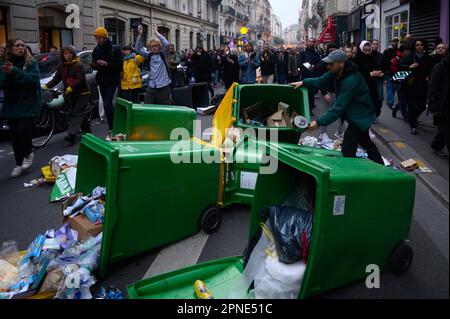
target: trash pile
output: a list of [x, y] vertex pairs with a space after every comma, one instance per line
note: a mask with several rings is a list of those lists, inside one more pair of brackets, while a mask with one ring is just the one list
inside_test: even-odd
[[38, 235], [24, 252], [19, 252], [16, 241], [5, 242], [0, 249], [0, 299], [22, 299], [43, 296], [42, 298], [75, 299], [91, 299], [90, 287], [95, 284], [96, 280], [93, 274], [98, 266], [101, 249], [103, 224], [106, 200], [106, 189], [102, 187], [97, 187], [88, 195], [78, 194], [71, 197], [63, 203], [64, 224], [57, 230], [49, 230], [42, 234]]
[[253, 249], [248, 249], [244, 258], [247, 262], [243, 273], [238, 280], [234, 283], [229, 296], [230, 299], [294, 299], [298, 298], [306, 267], [312, 235], [313, 214], [301, 209], [285, 206], [275, 206], [264, 209], [261, 213], [266, 222], [261, 224], [261, 231], [260, 238]]
[[[329, 150], [339, 151], [340, 152], [342, 148], [342, 144], [343, 140], [341, 139], [332, 140], [328, 138], [324, 138], [320, 141], [316, 138], [312, 136], [306, 136], [300, 140], [299, 145], [315, 148], [321, 148]], [[358, 146], [356, 157], [359, 158], [367, 159], [368, 155], [366, 151], [362, 148]], [[391, 159], [389, 160], [383, 157], [383, 159], [385, 166], [390, 166], [394, 167], [394, 161]]]
[[128, 140], [126, 134], [118, 133], [120, 134], [113, 135], [111, 136], [107, 136], [105, 140], [108, 141], [120, 142]]
[[264, 105], [262, 101], [261, 101], [253, 105], [245, 108], [242, 108], [240, 114], [241, 122], [250, 125], [283, 128], [292, 128], [297, 127], [303, 129], [307, 128], [309, 123], [305, 118], [301, 116], [295, 111], [289, 114], [290, 105], [282, 102], [279, 103], [277, 111], [273, 113], [273, 108], [269, 108]]

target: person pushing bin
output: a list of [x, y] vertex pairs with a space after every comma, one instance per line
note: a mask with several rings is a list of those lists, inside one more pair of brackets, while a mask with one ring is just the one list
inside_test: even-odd
[[358, 72], [355, 64], [347, 60], [347, 56], [343, 50], [335, 50], [322, 60], [327, 64], [328, 73], [318, 78], [311, 78], [298, 82], [291, 83], [290, 85], [296, 88], [302, 87], [323, 89], [336, 94], [336, 100], [334, 104], [327, 113], [321, 116], [310, 124], [309, 130], [314, 131], [320, 126], [327, 126], [339, 119], [340, 117], [348, 122], [349, 126], [345, 133], [342, 148], [343, 157], [350, 157], [355, 158], [358, 146], [359, 144], [367, 151], [369, 159], [379, 164], [384, 165], [383, 160], [375, 144], [370, 140], [369, 129], [375, 122], [375, 111], [368, 87], [363, 78]]

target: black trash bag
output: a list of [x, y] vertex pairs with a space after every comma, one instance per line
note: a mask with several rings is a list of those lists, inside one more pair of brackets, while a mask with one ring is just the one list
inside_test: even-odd
[[264, 219], [268, 219], [270, 222], [275, 242], [275, 246], [278, 254], [279, 261], [286, 264], [291, 264], [301, 260], [307, 261], [312, 235], [313, 216], [312, 213], [299, 209], [283, 206], [274, 206], [262, 210], [261, 214]]

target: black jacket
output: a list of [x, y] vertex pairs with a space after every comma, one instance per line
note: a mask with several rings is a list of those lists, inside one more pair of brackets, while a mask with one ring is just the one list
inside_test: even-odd
[[415, 63], [419, 64], [418, 68], [412, 70], [411, 81], [407, 81], [405, 85], [406, 91], [410, 94], [416, 96], [427, 96], [428, 83], [427, 78], [430, 77], [433, 65], [432, 59], [429, 55], [425, 53], [421, 58], [415, 53], [411, 53], [402, 60], [399, 65], [399, 70], [404, 70], [411, 71], [409, 66]]
[[[98, 85], [103, 86], [119, 86], [121, 79], [121, 73], [123, 70], [123, 56], [120, 47], [113, 45], [111, 41], [107, 40], [103, 45], [97, 45], [93, 51], [92, 56], [92, 66], [94, 70], [97, 70], [96, 79]], [[106, 66], [101, 66], [97, 64], [97, 60], [104, 60], [109, 64]]]
[[260, 59], [261, 75], [263, 76], [267, 76], [274, 75], [275, 71], [275, 65], [277, 61], [277, 57], [273, 53], [269, 51], [268, 53], [264, 52], [260, 55]]
[[[238, 58], [236, 55], [232, 54], [229, 55], [225, 55], [221, 57], [221, 61], [220, 65], [223, 73], [223, 77], [225, 85], [229, 87], [232, 83], [240, 81], [239, 80], [239, 74], [240, 70]], [[229, 62], [232, 61], [233, 63]]]
[[277, 74], [288, 74], [288, 68], [289, 56], [286, 52], [284, 55], [284, 57], [282, 61], [280, 56], [277, 56], [277, 60], [276, 65]]
[[362, 75], [369, 89], [372, 100], [374, 105], [376, 109], [381, 107], [381, 101], [378, 94], [376, 83], [376, 79], [381, 79], [370, 76], [370, 72], [381, 69], [377, 62], [376, 58], [373, 54], [367, 55], [361, 52], [358, 52], [357, 56], [353, 59], [353, 63], [357, 65], [359, 73]]
[[[321, 59], [319, 54], [315, 49], [307, 48], [301, 53], [300, 58], [300, 60], [303, 78], [308, 78], [320, 76], [320, 73], [317, 67]], [[310, 64], [315, 66], [315, 68], [311, 72], [302, 65], [306, 63], [307, 62]]]
[[428, 100], [429, 110], [433, 113], [439, 113], [442, 115], [448, 115], [449, 103], [449, 62], [449, 56], [443, 59], [439, 63], [434, 66], [429, 83], [428, 96]]
[[197, 82], [210, 82], [211, 80], [211, 75], [213, 68], [211, 56], [208, 52], [204, 52], [200, 55], [196, 54], [194, 54], [192, 59], [195, 64], [195, 73]]
[[390, 72], [390, 68], [391, 60], [394, 59], [397, 55], [398, 49], [394, 49], [391, 47], [390, 47], [384, 51], [383, 54], [382, 65], [382, 69], [385, 74], [389, 74], [391, 77], [395, 75]]

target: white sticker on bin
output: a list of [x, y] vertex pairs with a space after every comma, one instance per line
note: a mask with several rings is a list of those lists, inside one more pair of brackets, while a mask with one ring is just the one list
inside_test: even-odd
[[344, 215], [345, 211], [345, 208], [346, 196], [335, 196], [334, 199], [333, 215], [337, 216], [341, 216]]
[[257, 181], [258, 173], [246, 172], [241, 172], [240, 184], [240, 188], [243, 189], [251, 190], [255, 190]]

